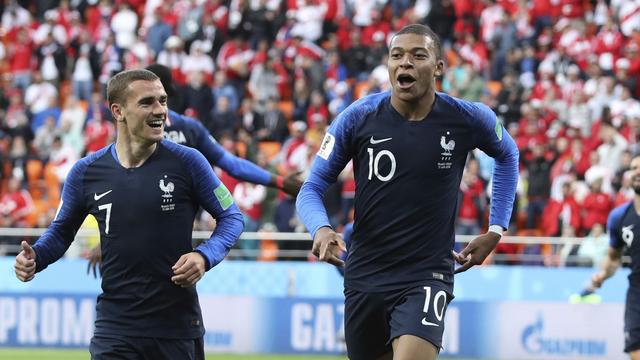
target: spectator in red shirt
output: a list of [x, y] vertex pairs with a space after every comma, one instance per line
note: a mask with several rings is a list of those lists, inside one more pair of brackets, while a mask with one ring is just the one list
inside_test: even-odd
[[568, 181], [562, 184], [562, 193], [560, 198], [556, 199], [551, 199], [545, 208], [543, 213], [542, 226], [545, 235], [550, 236], [560, 236], [562, 229], [569, 225], [577, 232], [581, 227], [581, 217], [580, 208], [573, 195], [572, 182]]
[[607, 221], [607, 217], [612, 207], [612, 199], [610, 195], [602, 191], [603, 177], [598, 177], [589, 184], [590, 193], [585, 198], [582, 203], [583, 215], [583, 220], [582, 227], [585, 233], [590, 232], [592, 227], [597, 223], [604, 225]]
[[21, 188], [21, 181], [17, 176], [12, 176], [8, 182], [7, 192], [3, 194], [0, 200], [0, 211], [2, 227], [27, 227], [26, 217], [33, 211], [33, 201], [29, 192]]

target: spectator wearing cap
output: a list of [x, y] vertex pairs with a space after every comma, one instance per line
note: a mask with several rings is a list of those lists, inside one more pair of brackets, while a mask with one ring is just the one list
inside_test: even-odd
[[563, 81], [560, 85], [561, 97], [562, 101], [567, 105], [572, 104], [575, 99], [577, 93], [582, 91], [584, 84], [583, 80], [580, 77], [580, 69], [576, 64], [571, 64], [566, 70], [566, 76]]
[[607, 217], [612, 208], [613, 199], [609, 193], [603, 191], [603, 176], [598, 176], [591, 179], [587, 179], [587, 183], [589, 187], [589, 192], [580, 205], [583, 211], [583, 219], [582, 223], [584, 232], [588, 233], [595, 224], [605, 225], [607, 222]]
[[631, 64], [627, 58], [622, 57], [616, 60], [615, 65], [614, 75], [618, 83], [631, 91], [632, 96], [635, 92], [636, 87], [637, 89], [638, 80], [636, 76], [632, 76], [629, 71]]
[[208, 49], [205, 48], [205, 44], [201, 40], [196, 40], [191, 43], [189, 55], [186, 56], [181, 67], [181, 71], [185, 74], [195, 71], [201, 72], [204, 77], [204, 82], [207, 84], [211, 84], [213, 80], [213, 74], [215, 70], [215, 66], [213, 60], [207, 53]]
[[157, 55], [157, 63], [165, 66], [171, 69], [174, 81], [180, 83], [184, 83], [184, 76], [182, 73], [181, 67], [187, 55], [184, 51], [182, 41], [178, 36], [172, 35], [164, 43], [164, 49]]

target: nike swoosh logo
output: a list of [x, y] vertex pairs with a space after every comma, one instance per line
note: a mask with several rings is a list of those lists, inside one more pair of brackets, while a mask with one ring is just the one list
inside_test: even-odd
[[108, 190], [110, 191], [107, 191], [99, 195], [96, 193], [94, 193], [94, 200], [96, 201], [100, 199], [105, 196], [111, 192], [112, 192], [112, 190]]
[[439, 327], [439, 324], [434, 323], [430, 322], [427, 321], [426, 318], [423, 318], [422, 320], [422, 324], [426, 326], [432, 326]]
[[373, 136], [370, 139], [370, 143], [373, 144], [377, 144], [388, 141], [392, 139], [391, 137], [389, 138], [380, 139], [376, 140]]

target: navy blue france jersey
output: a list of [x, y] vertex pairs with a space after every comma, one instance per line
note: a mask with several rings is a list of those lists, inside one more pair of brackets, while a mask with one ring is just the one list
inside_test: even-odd
[[320, 227], [330, 226], [321, 196], [329, 185], [334, 182], [347, 162], [353, 158], [356, 183], [355, 208], [355, 220], [345, 270], [345, 287], [363, 291], [386, 291], [419, 284], [428, 279], [440, 279], [452, 285], [454, 264], [451, 252], [454, 242], [455, 211], [462, 174], [469, 151], [477, 147], [496, 159], [490, 221], [507, 229], [513, 203], [518, 173], [518, 152], [514, 142], [489, 108], [479, 103], [470, 103], [438, 92], [432, 111], [421, 121], [407, 121], [391, 105], [389, 92], [368, 96], [355, 102], [342, 112], [331, 125], [312, 166], [311, 174], [303, 186], [297, 200], [297, 208], [302, 220], [313, 237]]
[[78, 161], [71, 170], [64, 185], [61, 204], [55, 219], [33, 247], [36, 254], [37, 271], [41, 271], [62, 256], [69, 246], [85, 217], [90, 214], [96, 218], [99, 225], [103, 263], [101, 267], [103, 293], [99, 295], [96, 310], [95, 334], [100, 335], [116, 334], [121, 335], [166, 338], [195, 338], [203, 335], [204, 330], [195, 287], [183, 288], [172, 283], [172, 267], [182, 255], [192, 251], [192, 225], [200, 205], [218, 221], [212, 237], [194, 249], [205, 257], [206, 271], [219, 263], [234, 245], [243, 229], [242, 217], [229, 192], [215, 175], [206, 159], [196, 150], [164, 140], [158, 144], [156, 150], [139, 168], [124, 168], [118, 161], [114, 143]]
[[640, 240], [640, 215], [636, 212], [632, 200], [612, 210], [608, 218], [607, 224], [607, 228], [610, 238], [610, 247], [620, 249], [624, 247], [628, 248], [631, 259], [631, 272], [629, 276], [629, 280], [630, 284], [640, 284], [640, 242], [634, 241], [637, 236]]
[[165, 125], [165, 131], [164, 135], [166, 139], [179, 144], [194, 148], [201, 152], [211, 164], [222, 169], [235, 178], [257, 184], [269, 185], [271, 180], [271, 174], [250, 161], [235, 156], [227, 151], [211, 136], [207, 130], [200, 122], [196, 120], [169, 110], [168, 119]]

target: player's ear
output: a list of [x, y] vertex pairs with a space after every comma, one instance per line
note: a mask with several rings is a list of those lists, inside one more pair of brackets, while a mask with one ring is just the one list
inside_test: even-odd
[[110, 109], [115, 120], [118, 121], [123, 121], [124, 117], [122, 113], [122, 107], [121, 105], [117, 103], [114, 103], [110, 105]]
[[437, 60], [436, 67], [434, 74], [435, 77], [439, 77], [443, 76], [444, 72], [444, 61], [442, 60]]

